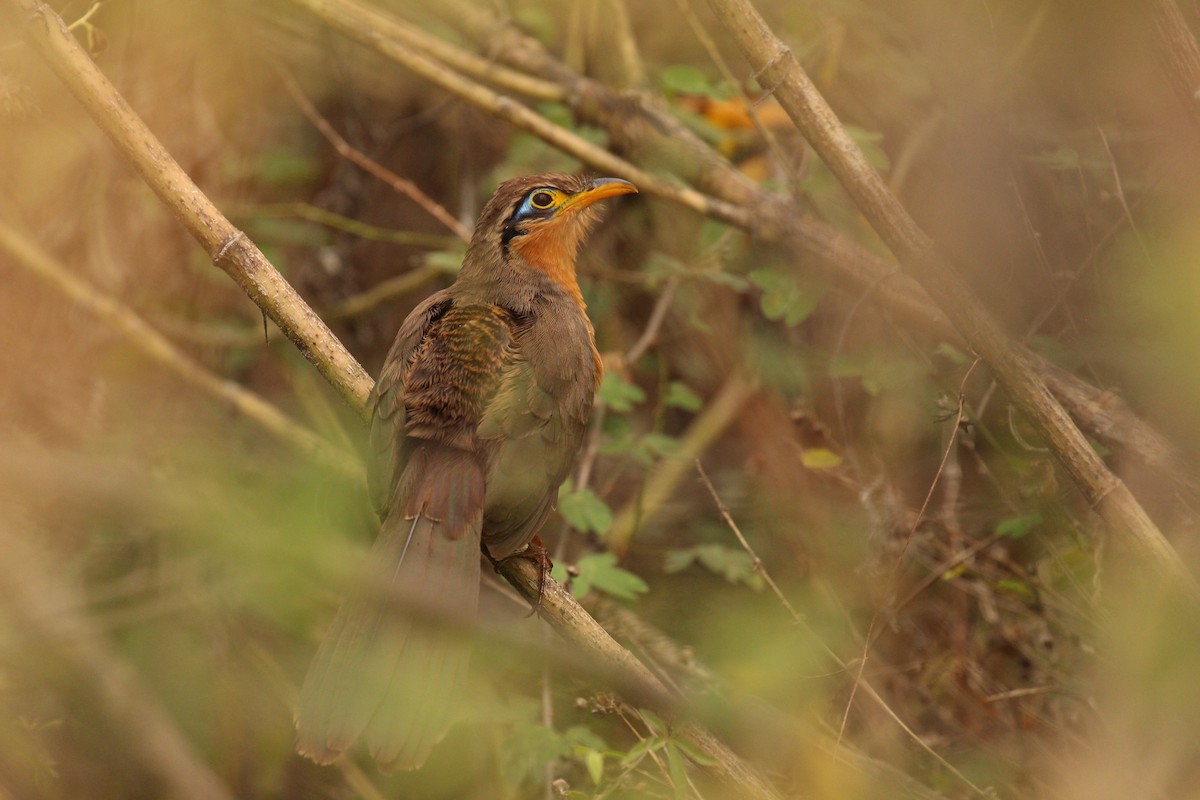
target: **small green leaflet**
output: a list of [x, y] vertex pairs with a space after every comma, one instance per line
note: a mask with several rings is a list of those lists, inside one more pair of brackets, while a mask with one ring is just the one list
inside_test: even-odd
[[685, 384], [679, 381], [673, 381], [669, 383], [663, 403], [669, 407], [676, 407], [688, 411], [698, 411], [703, 405], [702, 398]]
[[997, 536], [1012, 538], [1021, 538], [1044, 520], [1041, 513], [1033, 513], [1003, 520], [996, 525], [995, 532]]
[[585, 752], [584, 759], [585, 765], [593, 785], [599, 786], [603, 778], [604, 760], [604, 754], [597, 750], [589, 749]]
[[967, 365], [971, 360], [962, 350], [947, 342], [940, 342], [934, 350], [934, 354], [944, 357], [952, 363], [959, 365]]
[[842, 456], [826, 448], [807, 448], [801, 452], [801, 462], [806, 468], [814, 470], [832, 469], [842, 464]]
[[742, 583], [756, 590], [762, 588], [762, 578], [755, 572], [753, 560], [745, 551], [728, 547], [715, 543], [696, 545], [691, 548], [670, 551], [667, 555], [664, 568], [667, 573], [675, 573], [697, 564], [733, 583]]
[[565, 483], [559, 494], [558, 503], [559, 512], [572, 527], [582, 532], [605, 533], [613, 522], [613, 512], [592, 490], [586, 488], [578, 490], [569, 489]]
[[629, 382], [625, 378], [614, 371], [606, 371], [603, 378], [597, 397], [615, 412], [627, 412], [631, 410], [638, 404], [645, 400], [645, 394], [641, 388]]
[[660, 74], [660, 81], [665, 88], [675, 93], [705, 95], [715, 94], [711, 82], [703, 72], [689, 65], [674, 65], [664, 68]]
[[806, 287], [801, 286], [792, 275], [771, 269], [759, 269], [751, 272], [748, 276], [751, 282], [762, 291], [761, 305], [764, 316], [773, 321], [782, 321], [789, 326], [795, 326], [808, 317], [815, 308], [823, 292]]
[[573, 594], [578, 597], [583, 597], [594, 587], [619, 599], [634, 600], [638, 594], [647, 592], [649, 587], [640, 577], [615, 565], [618, 557], [610, 552], [585, 556], [577, 562], [576, 567], [579, 573], [572, 581]]

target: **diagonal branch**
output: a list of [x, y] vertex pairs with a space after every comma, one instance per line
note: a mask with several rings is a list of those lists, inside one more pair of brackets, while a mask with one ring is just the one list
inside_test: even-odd
[[[274, 270], [247, 237], [228, 223], [188, 178], [67, 31], [58, 15], [37, 0], [6, 0], [31, 19], [25, 34], [112, 141], [139, 170], [163, 202], [214, 255], [214, 262], [230, 273], [322, 372], [356, 410], [366, 416], [365, 402], [373, 382], [292, 288]], [[559, 583], [540, 575], [538, 569], [522, 559], [510, 559], [501, 571], [523, 596], [536, 599], [542, 593], [541, 607], [548, 622], [569, 642], [628, 679], [631, 685], [644, 687], [646, 698], [660, 698], [666, 714], [674, 705], [668, 693], [639, 660], [614, 640]], [[715, 762], [714, 770], [749, 796], [761, 800], [777, 800], [779, 795], [767, 780], [697, 722], [681, 721], [680, 731]], [[275, 293], [265, 294], [264, 284]]]
[[385, 183], [398, 193], [408, 197], [464, 242], [469, 242], [472, 232], [444, 208], [413, 183], [371, 159], [355, 148], [319, 113], [314, 105], [303, 93], [293, 78], [281, 70], [280, 75], [285, 87], [302, 112], [342, 157], [350, 161], [379, 180]]
[[362, 413], [372, 384], [371, 378], [244, 233], [235, 227], [194, 183], [74, 39], [61, 20], [48, 6], [36, 0], [7, 0], [25, 20], [26, 40], [38, 51], [98, 125], [172, 213], [208, 253], [214, 264], [230, 275], [354, 409]]
[[[1200, 600], [1200, 590], [1177, 554], [1122, 481], [1111, 473], [1049, 389], [1051, 385], [1074, 387], [1060, 375], [1048, 381], [1042, 374], [1050, 370], [1027, 349], [1012, 341], [994, 321], [957, 272], [940, 254], [870, 165], [790, 51], [776, 38], [747, 0], [710, 0], [718, 17], [731, 31], [763, 82], [772, 87], [788, 113], [898, 259], [938, 306], [923, 310], [920, 296], [909, 293], [905, 298], [913, 312], [938, 321], [948, 319], [970, 347], [984, 357], [1017, 406], [1030, 418], [1088, 501], [1116, 534]], [[580, 139], [529, 110], [410, 50], [388, 35], [392, 19], [353, 0], [293, 0], [335, 27], [444, 88], [591, 164], [642, 181], [648, 176], [638, 168]], [[774, 196], [748, 216], [746, 209], [657, 180], [646, 185], [646, 191], [772, 239], [781, 239], [825, 255], [857, 249], [848, 239], [803, 226], [795, 208]], [[888, 273], [866, 267], [875, 258], [857, 259], [861, 272], [874, 272], [873, 281]], [[539, 47], [526, 45], [520, 56], [537, 60]]]
[[[483, 6], [460, 0], [424, 0], [424, 6], [473, 40], [516, 67], [557, 82], [563, 87], [566, 101], [580, 122], [605, 128], [618, 149], [628, 153], [633, 161], [665, 168], [714, 197], [752, 211], [731, 223], [788, 247], [798, 257], [822, 270], [835, 286], [870, 299], [879, 308], [932, 337], [961, 345], [957, 331], [914, 280], [830, 225], [802, 212], [795, 204], [760, 187], [653, 100], [641, 95], [617, 94], [603, 84], [574, 72], [549, 53], [541, 43], [515, 28]], [[1120, 398], [1091, 384], [1026, 348], [1024, 354], [1071, 416], [1091, 435], [1113, 449], [1135, 457], [1187, 496], [1200, 497], [1200, 487], [1183, 467], [1177, 448], [1154, 428], [1136, 416]], [[354, 0], [326, 0], [325, 6], [334, 5], [352, 19], [364, 8]], [[396, 48], [379, 44], [375, 49], [388, 57]], [[441, 54], [441, 49], [422, 43], [420, 49]], [[384, 25], [376, 35], [391, 37], [391, 30]], [[411, 36], [432, 37], [410, 30]], [[690, 209], [686, 202], [666, 197]]]
[[641, 193], [653, 195], [676, 202], [699, 213], [743, 227], [751, 227], [751, 217], [743, 209], [645, 171], [605, 149], [548, 120], [528, 107], [467, 78], [410, 46], [411, 33], [389, 16], [360, 3], [349, 0], [291, 0], [340, 32], [374, 49], [432, 83], [505, 121], [531, 133], [564, 152], [606, 173], [625, 178], [635, 183]]
[[998, 381], [1047, 442], [1082, 493], [1115, 535], [1172, 579], [1190, 595], [1200, 600], [1200, 589], [1183, 562], [1122, 481], [1110, 471], [1050, 391], [1027, 353], [1006, 335], [967, 286], [959, 271], [942, 256], [933, 241], [922, 231], [863, 155], [790, 50], [774, 34], [748, 0], [709, 0], [714, 13], [731, 34], [762, 84], [770, 87], [795, 124], [907, 271], [914, 276], [975, 351], [987, 361]]
[[56, 262], [36, 244], [3, 222], [0, 222], [0, 252], [6, 252], [16, 264], [41, 278], [71, 301], [89, 312], [113, 329], [143, 354], [193, 387], [232, 407], [279, 441], [349, 476], [362, 476], [362, 466], [353, 456], [332, 446], [329, 442], [287, 416], [277, 408], [249, 390], [215, 375], [179, 348], [126, 306], [86, 284]]
[[113, 742], [127, 745], [133, 755], [170, 790], [170, 795], [189, 800], [230, 800], [235, 796], [184, 736], [163, 707], [154, 700], [153, 692], [140, 680], [135, 670], [118, 655], [85, 616], [77, 611], [86, 604], [66, 583], [54, 579], [50, 568], [23, 537], [0, 528], [0, 544], [5, 556], [0, 561], [0, 595], [12, 624], [28, 635], [34, 652], [44, 659], [49, 655], [65, 660], [94, 692], [106, 722], [113, 727]]

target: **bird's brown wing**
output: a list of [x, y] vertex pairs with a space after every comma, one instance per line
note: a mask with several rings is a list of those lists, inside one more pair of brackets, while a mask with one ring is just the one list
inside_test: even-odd
[[495, 307], [431, 302], [413, 312], [401, 333], [380, 379], [372, 437], [382, 456], [375, 481], [386, 515], [362, 580], [339, 610], [303, 684], [297, 714], [298, 750], [319, 762], [331, 761], [361, 736], [382, 768], [418, 767], [453, 722], [455, 701], [462, 695], [468, 657], [464, 642], [436, 632], [441, 615], [453, 621], [474, 616], [479, 588], [479, 546], [484, 498], [483, 459], [473, 435], [484, 409], [496, 391], [510, 357], [510, 317]]
[[499, 388], [480, 421], [478, 435], [488, 453], [487, 494], [483, 525], [484, 542], [492, 558], [503, 558], [518, 552], [532, 539], [555, 504], [560, 487], [576, 457], [590, 417], [598, 369], [588, 324], [580, 313], [575, 319], [564, 314], [545, 321], [539, 328], [519, 333], [513, 345], [514, 355], [506, 367]]
[[413, 354], [454, 303], [448, 290], [442, 290], [432, 295], [410, 313], [399, 330], [368, 400], [372, 418], [369, 441], [368, 472], [368, 488], [374, 508], [381, 519], [386, 518], [394, 488], [412, 449], [407, 437], [396, 435], [405, 428], [404, 379], [410, 367]]

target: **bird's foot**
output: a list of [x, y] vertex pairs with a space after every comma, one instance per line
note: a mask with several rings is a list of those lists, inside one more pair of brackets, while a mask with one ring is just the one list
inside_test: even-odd
[[[553, 567], [553, 563], [546, 548], [538, 536], [534, 536], [532, 540], [520, 551], [500, 559], [493, 559], [490, 555], [486, 555], [498, 573], [503, 564], [512, 559], [523, 559], [532, 561], [538, 567], [538, 585], [537, 596], [532, 606], [529, 616], [540, 615], [546, 582], [546, 579]], [[486, 547], [484, 547], [485, 554], [487, 554]]]

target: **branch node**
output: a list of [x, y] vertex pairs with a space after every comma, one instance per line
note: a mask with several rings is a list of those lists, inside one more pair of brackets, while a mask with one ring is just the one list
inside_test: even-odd
[[[787, 58], [792, 55], [790, 48], [780, 45], [768, 60], [750, 75], [753, 80], [757, 80], [767, 72], [782, 62]], [[781, 76], [775, 87], [766, 93], [771, 94], [778, 85], [782, 83], [783, 77]]]
[[49, 24], [51, 20], [50, 14], [46, 13], [50, 10], [45, 2], [36, 2], [33, 7], [28, 13], [26, 24], [30, 24], [40, 18], [44, 23]]
[[212, 256], [213, 263], [219, 265], [228, 254], [231, 249], [240, 242], [246, 239], [245, 233], [240, 230], [236, 230], [233, 234], [227, 237]]
[[1091, 499], [1089, 497], [1089, 504], [1094, 510], [1098, 510], [1100, 505], [1108, 496], [1122, 485], [1122, 481], [1117, 477], [1110, 473], [1102, 483], [1098, 490]]

